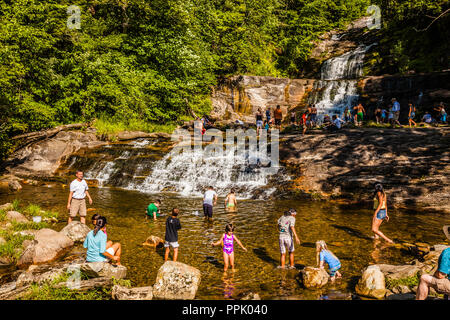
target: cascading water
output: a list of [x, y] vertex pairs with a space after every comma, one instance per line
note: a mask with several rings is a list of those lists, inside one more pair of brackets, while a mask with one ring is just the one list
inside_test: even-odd
[[[220, 196], [227, 194], [231, 188], [235, 188], [238, 198], [242, 199], [255, 197], [264, 198], [273, 193], [276, 189], [270, 186], [270, 180], [274, 172], [266, 169], [270, 166], [270, 159], [266, 159], [261, 153], [259, 161], [252, 161], [247, 149], [243, 154], [227, 149], [217, 155], [207, 156], [203, 149], [198, 150], [194, 149], [179, 153], [173, 149], [168, 153], [168, 147], [173, 143], [169, 141], [161, 141], [146, 139], [141, 139], [130, 143], [112, 144], [99, 148], [94, 151], [90, 150], [88, 156], [84, 154], [76, 154], [67, 159], [65, 169], [61, 167], [61, 174], [75, 168], [83, 170], [87, 180], [96, 180], [99, 187], [115, 187], [147, 193], [176, 192], [183, 196], [202, 196], [205, 187], [212, 185]], [[276, 176], [289, 181], [288, 176], [281, 172]]]
[[219, 194], [224, 195], [228, 193], [232, 187], [235, 189], [239, 198], [248, 198], [252, 197], [256, 189], [261, 189], [263, 195], [267, 196], [274, 192], [275, 188], [267, 188], [266, 186], [273, 172], [267, 171], [265, 167], [260, 164], [251, 164], [248, 156], [248, 152], [240, 156], [235, 154], [234, 150], [229, 151], [225, 150], [221, 155], [206, 157], [204, 151], [198, 151], [193, 149], [187, 152], [168, 154], [162, 159], [154, 164], [152, 172], [143, 182], [135, 181], [131, 181], [126, 189], [138, 190], [144, 192], [155, 193], [163, 191], [174, 191], [178, 192], [183, 196], [202, 196], [204, 189], [209, 185], [213, 186]]
[[341, 115], [346, 107], [350, 108], [354, 106], [358, 100], [359, 96], [357, 90], [357, 79], [362, 75], [362, 71], [365, 53], [371, 48], [373, 44], [368, 46], [362, 45], [352, 51], [325, 61], [322, 66], [321, 71], [321, 80], [315, 82], [313, 90], [308, 100], [308, 104], [312, 104], [316, 106], [318, 113], [319, 119], [322, 119], [325, 114], [332, 115], [336, 114]]

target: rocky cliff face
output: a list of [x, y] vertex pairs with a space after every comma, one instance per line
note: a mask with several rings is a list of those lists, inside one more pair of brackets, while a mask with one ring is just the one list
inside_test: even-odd
[[285, 137], [280, 144], [280, 159], [289, 169], [294, 179], [283, 187], [288, 194], [299, 193], [317, 194], [325, 198], [345, 198], [355, 202], [372, 201], [374, 182], [382, 182], [388, 194], [388, 203], [403, 206], [420, 206], [443, 211], [450, 212], [450, 205], [448, 201], [450, 194], [450, 148], [450, 128], [428, 128], [404, 130], [366, 128], [364, 129], [344, 129], [336, 134], [316, 133], [303, 136], [295, 135]]
[[223, 120], [234, 121], [237, 119], [248, 122], [254, 122], [257, 109], [260, 108], [264, 111], [267, 107], [275, 108], [279, 104], [285, 116], [288, 109], [298, 106], [303, 100], [308, 92], [313, 89], [314, 80], [308, 79], [295, 79], [253, 76], [236, 76], [229, 79], [215, 90], [212, 96], [213, 111], [211, 113], [211, 118], [217, 120]]
[[7, 172], [14, 175], [25, 177], [45, 178], [53, 176], [60, 165], [68, 156], [82, 148], [90, 148], [106, 144], [107, 142], [99, 141], [94, 133], [87, 133], [79, 131], [61, 131], [54, 137], [28, 146], [18, 150], [10, 156], [5, 165]]
[[[319, 94], [314, 85], [320, 80], [310, 79], [296, 79], [250, 76], [235, 76], [216, 89], [212, 96], [213, 111], [210, 118], [222, 121], [233, 121], [239, 119], [245, 122], [255, 122], [255, 113], [260, 106], [263, 111], [268, 107], [273, 109], [276, 105], [280, 105], [285, 117], [291, 109], [305, 107], [309, 97]], [[407, 107], [409, 100], [418, 107], [419, 112], [430, 111], [441, 101], [450, 105], [450, 71], [424, 74], [373, 76], [360, 79], [358, 83], [359, 99], [363, 104], [370, 115], [379, 103], [386, 108], [390, 101], [395, 96], [402, 106], [400, 120], [405, 122], [408, 112]], [[340, 93], [332, 92], [332, 96]]]

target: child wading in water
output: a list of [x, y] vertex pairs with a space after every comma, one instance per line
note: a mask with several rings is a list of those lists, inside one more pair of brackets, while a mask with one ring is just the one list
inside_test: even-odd
[[179, 218], [178, 220], [179, 209], [173, 208], [171, 216], [167, 218], [166, 223], [165, 244], [164, 242], [165, 252], [164, 261], [168, 261], [170, 251], [170, 247], [174, 248], [173, 261], [177, 261], [178, 251], [179, 246], [178, 241], [178, 230], [181, 229], [181, 224]]
[[229, 265], [231, 265], [232, 271], [235, 271], [234, 266], [234, 239], [244, 251], [248, 251], [247, 250], [233, 233], [235, 227], [231, 223], [226, 225], [225, 229], [225, 233], [222, 235], [221, 239], [216, 242], [212, 243], [212, 246], [215, 246], [221, 244], [223, 245], [224, 270], [227, 271]]
[[317, 263], [319, 268], [324, 268], [324, 264], [327, 263], [329, 267], [331, 281], [334, 282], [336, 278], [341, 278], [341, 275], [338, 270], [341, 268], [341, 264], [338, 258], [328, 249], [326, 244], [324, 240], [320, 240], [316, 242], [317, 259]]
[[231, 192], [226, 196], [225, 201], [225, 210], [228, 211], [236, 211], [237, 209], [237, 203], [235, 194], [235, 190], [233, 188], [229, 191]]

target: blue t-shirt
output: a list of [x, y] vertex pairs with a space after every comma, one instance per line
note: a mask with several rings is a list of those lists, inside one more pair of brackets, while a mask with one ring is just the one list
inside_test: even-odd
[[443, 273], [447, 274], [447, 278], [450, 279], [450, 248], [448, 248], [444, 250], [439, 257], [438, 262], [438, 271]]
[[322, 250], [319, 254], [320, 261], [324, 261], [328, 264], [330, 269], [332, 269], [339, 266], [340, 265], [340, 261], [327, 250]]
[[393, 104], [392, 110], [393, 112], [400, 111], [400, 105], [398, 101], [395, 101]]
[[103, 262], [107, 261], [106, 257], [102, 253], [106, 251], [107, 235], [100, 229], [95, 236], [92, 229], [87, 235], [83, 245], [87, 249], [87, 253], [86, 262]]

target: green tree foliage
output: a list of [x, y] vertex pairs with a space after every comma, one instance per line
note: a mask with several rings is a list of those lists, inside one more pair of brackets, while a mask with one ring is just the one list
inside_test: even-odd
[[[188, 107], [198, 114], [209, 113], [211, 106], [209, 96], [211, 89], [220, 78], [238, 74], [285, 76], [295, 77], [300, 73], [317, 37], [325, 31], [339, 27], [365, 13], [370, 0], [90, 0], [80, 0], [75, 3], [68, 0], [0, 0], [0, 160], [14, 147], [8, 137], [18, 134], [47, 128], [62, 124], [99, 118], [124, 125], [140, 123], [175, 123], [190, 116]], [[67, 7], [76, 4], [81, 10], [81, 29], [69, 29]]]
[[376, 0], [375, 3], [380, 6], [383, 26], [379, 32], [380, 42], [378, 49], [383, 58], [380, 62], [378, 73], [404, 73], [409, 71], [422, 72], [428, 72], [446, 69], [450, 69], [450, 31], [449, 27], [450, 21], [450, 0]]

